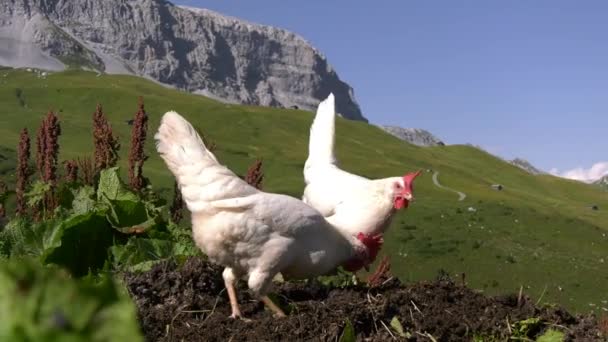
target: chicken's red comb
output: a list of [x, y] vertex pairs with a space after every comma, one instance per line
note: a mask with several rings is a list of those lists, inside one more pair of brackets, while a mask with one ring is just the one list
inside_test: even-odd
[[411, 173], [408, 173], [403, 176], [403, 178], [406, 190], [413, 192], [413, 182], [415, 178], [421, 174], [422, 170], [419, 170], [419, 171]]

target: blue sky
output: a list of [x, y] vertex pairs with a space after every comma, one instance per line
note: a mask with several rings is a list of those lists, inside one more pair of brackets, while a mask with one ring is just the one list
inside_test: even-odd
[[365, 115], [371, 122], [427, 129], [448, 143], [473, 143], [505, 158], [522, 157], [545, 170], [556, 168], [564, 172], [579, 168], [585, 178], [597, 162], [595, 173], [608, 172], [608, 34], [608, 1], [519, 0], [507, 1], [432, 1], [300, 1], [268, 0], [252, 1], [220, 0], [177, 0], [177, 4], [206, 8], [255, 22], [285, 28], [300, 34], [325, 54], [342, 79], [351, 85]]

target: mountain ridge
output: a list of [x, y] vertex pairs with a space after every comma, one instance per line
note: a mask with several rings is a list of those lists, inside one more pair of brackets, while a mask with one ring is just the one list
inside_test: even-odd
[[390, 134], [402, 140], [418, 146], [441, 146], [445, 145], [445, 143], [428, 131], [423, 129], [417, 128], [405, 128], [397, 126], [385, 125], [379, 125], [378, 127]]
[[508, 162], [523, 169], [524, 170], [534, 175], [546, 174], [544, 173], [547, 173], [537, 168], [528, 161], [524, 159], [520, 158], [514, 158]]
[[605, 190], [608, 190], [608, 174], [607, 174], [593, 182], [592, 184], [597, 186]]
[[353, 89], [339, 77], [324, 55], [302, 37], [290, 31], [266, 25], [256, 24], [208, 10], [176, 5], [164, 0], [82, 0], [77, 3], [67, 0], [14, 0], [0, 4], [0, 41], [6, 48], [0, 48], [0, 65], [15, 67], [33, 67], [56, 70], [74, 67], [115, 74], [131, 74], [148, 78], [190, 92], [208, 96], [225, 102], [299, 109], [314, 111], [319, 102], [332, 91], [337, 97], [336, 108], [345, 118], [367, 122], [355, 98]]

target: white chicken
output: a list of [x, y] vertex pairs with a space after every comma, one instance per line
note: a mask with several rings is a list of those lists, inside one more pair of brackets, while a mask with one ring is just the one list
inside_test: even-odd
[[176, 112], [169, 112], [164, 115], [155, 137], [157, 150], [177, 180], [185, 202], [191, 214], [193, 238], [198, 247], [214, 262], [224, 266], [223, 276], [230, 301], [233, 317], [241, 317], [234, 285], [239, 278], [247, 279], [248, 287], [272, 310], [279, 316], [285, 314], [267, 298], [267, 294], [273, 278], [279, 272], [286, 278], [306, 278], [328, 273], [341, 264], [356, 263], [368, 263], [369, 254], [367, 244], [374, 246], [374, 240], [358, 239], [337, 229], [325, 220], [319, 212], [298, 199], [283, 195], [262, 192], [246, 183], [227, 168], [219, 164], [214, 154], [207, 150], [201, 138], [187, 121]]
[[[306, 185], [303, 196], [303, 201], [319, 211], [329, 222], [354, 236], [362, 236], [375, 237], [382, 236], [390, 224], [392, 218], [396, 211], [408, 207], [409, 203], [413, 198], [413, 181], [421, 172], [409, 173], [401, 177], [394, 177], [372, 180], [341, 170], [337, 165], [337, 161], [334, 155], [335, 127], [335, 110], [334, 95], [330, 94], [327, 98], [319, 104], [316, 116], [310, 129], [309, 148], [309, 155], [304, 167], [304, 176]], [[371, 250], [371, 259], [375, 258], [377, 250]]]

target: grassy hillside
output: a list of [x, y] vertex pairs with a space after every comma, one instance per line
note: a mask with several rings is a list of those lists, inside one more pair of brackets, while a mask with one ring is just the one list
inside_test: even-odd
[[[548, 176], [534, 176], [489, 154], [468, 146], [446, 146], [423, 148], [407, 144], [371, 125], [338, 119], [337, 128], [337, 154], [343, 168], [370, 177], [383, 177], [397, 175], [420, 168], [440, 171], [439, 181], [445, 186], [466, 193], [466, 199], [460, 202], [456, 193], [440, 189], [433, 184], [430, 171], [416, 181], [416, 200], [407, 211], [398, 215], [387, 237], [385, 252], [391, 254], [394, 273], [404, 280], [432, 279], [440, 268], [454, 274], [464, 272], [470, 285], [491, 293], [518, 291], [522, 285], [526, 293], [545, 302], [558, 302], [579, 311], [598, 310], [608, 306], [608, 213], [608, 194], [592, 186]], [[238, 173], [243, 174], [254, 159], [261, 156], [264, 160], [266, 190], [300, 196], [303, 188], [302, 168], [307, 155], [308, 130], [313, 117], [313, 113], [249, 106], [229, 105], [167, 88], [139, 78], [124, 76], [112, 76], [76, 71], [52, 74], [45, 77], [21, 70], [1, 69], [0, 74], [0, 146], [15, 150], [20, 129], [26, 127], [34, 134], [44, 113], [51, 107], [58, 112], [62, 123], [61, 157], [65, 159], [88, 155], [92, 152], [91, 119], [96, 103], [100, 102], [121, 139], [123, 161], [128, 150], [130, 129], [126, 122], [136, 112], [137, 96], [144, 96], [147, 111], [150, 116], [149, 137], [153, 135], [162, 113], [174, 109], [190, 120], [218, 145], [217, 154], [220, 160]], [[149, 158], [145, 166], [145, 173], [157, 188], [169, 188], [174, 181], [153, 149], [153, 141], [148, 139]], [[505, 188], [501, 192], [491, 188], [496, 182]], [[598, 205], [600, 210], [590, 210], [592, 204]]]

